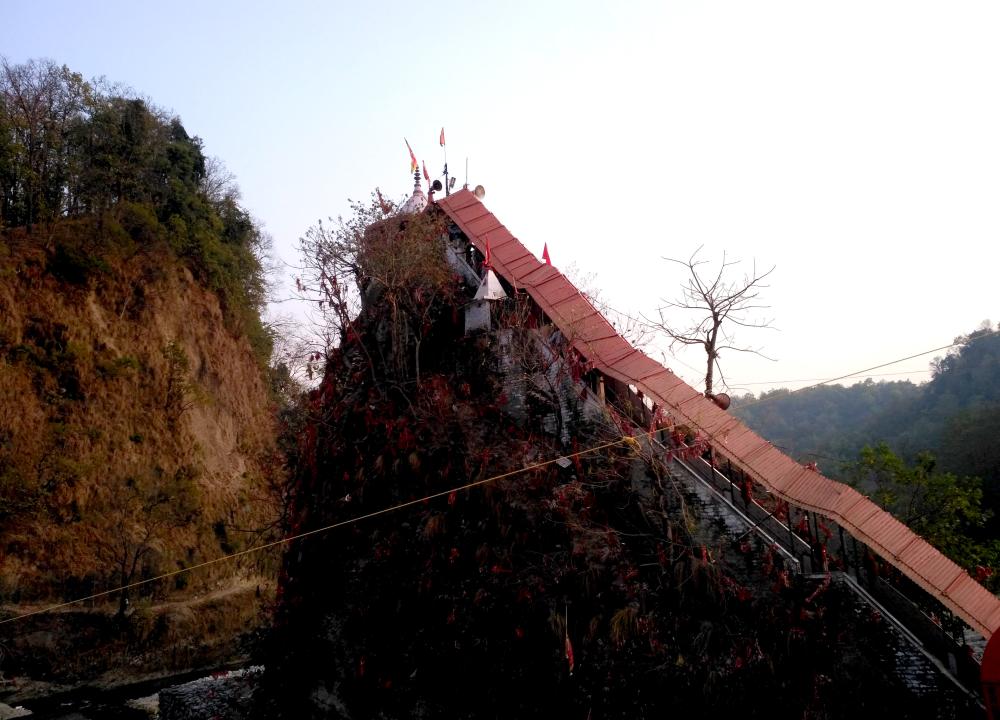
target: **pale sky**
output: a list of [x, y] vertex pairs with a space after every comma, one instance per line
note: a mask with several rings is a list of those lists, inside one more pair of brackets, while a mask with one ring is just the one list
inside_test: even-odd
[[[1000, 4], [993, 2], [807, 2], [504, 2], [428, 3], [246, 2], [163, 3], [0, 0], [0, 53], [14, 61], [48, 57], [84, 74], [126, 83], [175, 113], [238, 177], [247, 207], [267, 226], [283, 259], [295, 261], [295, 241], [316, 219], [345, 213], [348, 198], [365, 198], [375, 186], [398, 198], [412, 188], [404, 135], [434, 175], [440, 171], [439, 129], [446, 128], [450, 166], [462, 184], [467, 156], [470, 183], [485, 185], [487, 206], [538, 255], [547, 241], [555, 266], [592, 274], [606, 301], [624, 311], [654, 313], [660, 298], [676, 296], [682, 277], [661, 257], [686, 257], [703, 244], [705, 257], [733, 256], [777, 266], [765, 295], [777, 330], [740, 333], [736, 337], [764, 349], [777, 363], [731, 353], [721, 358], [729, 384], [759, 392], [769, 381], [829, 378], [946, 344], [986, 319], [1000, 320], [996, 283], [1000, 230]], [[702, 359], [692, 350], [666, 363], [696, 387]], [[909, 378], [924, 380], [930, 356], [875, 372], [918, 371]]]

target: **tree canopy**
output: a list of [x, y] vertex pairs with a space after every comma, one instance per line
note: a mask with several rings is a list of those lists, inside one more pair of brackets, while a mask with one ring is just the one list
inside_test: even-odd
[[238, 204], [239, 195], [230, 173], [216, 160], [205, 157], [201, 139], [188, 133], [180, 119], [167, 113], [134, 92], [100, 80], [86, 81], [81, 75], [46, 59], [13, 64], [0, 56], [0, 230], [23, 227], [29, 235], [56, 222], [77, 218], [96, 218], [104, 236], [125, 245], [167, 238], [174, 251], [206, 285], [219, 293], [232, 319], [240, 319], [261, 353], [267, 355], [269, 343], [258, 318], [265, 299], [265, 278], [261, 258], [268, 240], [247, 210]]
[[926, 452], [920, 454], [914, 463], [909, 464], [892, 452], [884, 442], [861, 450], [860, 460], [851, 467], [852, 482], [879, 504], [933, 545], [961, 565], [971, 570], [978, 566], [991, 567], [997, 563], [998, 541], [981, 541], [981, 531], [990, 513], [982, 507], [982, 482], [977, 478], [960, 476], [940, 470], [933, 455]]
[[913, 463], [921, 452], [930, 451], [939, 456], [942, 469], [959, 474], [977, 475], [985, 479], [982, 442], [989, 434], [982, 428], [991, 426], [994, 408], [1000, 407], [1000, 334], [987, 322], [971, 333], [955, 338], [955, 347], [946, 355], [931, 362], [932, 379], [923, 386], [907, 382], [875, 382], [869, 379], [849, 387], [825, 385], [794, 392], [782, 389], [734, 398], [734, 412], [759, 433], [801, 460], [825, 459], [824, 472], [842, 477], [840, 464], [856, 458], [862, 447], [883, 441], [905, 460]]
[[1000, 531], [1000, 450], [995, 440], [1000, 430], [1000, 333], [987, 322], [971, 333], [955, 338], [956, 346], [946, 355], [931, 362], [932, 379], [922, 386], [906, 382], [874, 382], [870, 379], [850, 387], [820, 386], [801, 391], [773, 390], [756, 398], [750, 395], [737, 398], [733, 409], [749, 426], [802, 462], [818, 461], [825, 474], [854, 483], [965, 568], [994, 567], [1000, 558], [997, 536]]

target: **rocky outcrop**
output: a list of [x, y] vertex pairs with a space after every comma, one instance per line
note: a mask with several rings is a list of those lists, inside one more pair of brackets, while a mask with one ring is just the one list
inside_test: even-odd
[[243, 720], [251, 714], [253, 692], [263, 670], [262, 666], [254, 666], [247, 669], [218, 674], [181, 685], [161, 690], [159, 694], [159, 720]]

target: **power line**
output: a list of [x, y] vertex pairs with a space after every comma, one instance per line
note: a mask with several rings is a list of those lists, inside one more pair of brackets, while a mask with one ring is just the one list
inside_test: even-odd
[[[797, 393], [816, 388], [826, 384], [885, 367], [926, 355], [960, 346], [962, 342], [956, 342], [945, 346], [936, 348], [860, 370], [833, 378], [821, 381], [809, 386], [792, 391], [789, 394]], [[770, 395], [745, 404], [739, 405], [732, 409], [737, 410], [744, 409], [755, 405], [782, 397], [787, 397], [787, 395]]]
[[[962, 342], [957, 342], [949, 345], [937, 348], [854, 372], [834, 378], [821, 380], [810, 386], [793, 391], [798, 392], [858, 375], [926, 355], [960, 346]], [[662, 328], [647, 320], [634, 317], [628, 313], [617, 309], [607, 303], [603, 303], [606, 308], [630, 320], [651, 330], [662, 330]], [[764, 382], [726, 383], [727, 387], [736, 386], [774, 384], [801, 382], [808, 382], [812, 379], [794, 380], [775, 381], [771, 383]], [[671, 353], [676, 360], [690, 369], [695, 370]], [[763, 401], [762, 399], [739, 407], [748, 407]], [[884, 376], [911, 373], [888, 373]], [[929, 370], [912, 372], [929, 372]]]
[[[469, 489], [528, 471], [545, 467], [561, 459], [579, 456], [624, 443], [637, 443], [635, 435], [625, 435], [615, 440], [575, 452], [452, 488], [335, 523], [206, 561], [197, 564], [65, 602], [56, 604], [6, 619], [0, 620], [0, 625], [53, 611], [65, 607], [121, 592], [267, 549], [395, 511], [463, 490]], [[792, 392], [799, 392], [894, 364], [958, 346], [963, 343], [958, 342], [936, 348], [817, 383]], [[779, 396], [768, 396], [733, 409], [744, 409]]]
[[244, 556], [311, 536], [429, 501], [456, 492], [469, 489], [519, 474], [551, 465], [564, 458], [573, 458], [625, 443], [631, 445], [637, 444], [636, 436], [624, 435], [615, 440], [510, 471], [374, 511], [369, 513], [253, 547], [149, 578], [113, 588], [72, 600], [56, 604], [1, 620], [0, 625], [24, 619], [33, 616], [50, 612], [61, 608], [118, 593], [229, 560]]
[[[835, 457], [811, 451], [800, 451], [799, 455], [809, 456], [832, 461], [842, 464], [850, 464], [856, 462], [855, 460], [849, 460]], [[774, 447], [779, 449], [790, 455], [795, 451], [791, 448], [775, 444]]]
[[[808, 382], [823, 381], [823, 378], [810, 378], [806, 379], [794, 379], [767, 381], [744, 382], [732, 381], [731, 386], [738, 387], [752, 385], [766, 385], [787, 384], [801, 382]], [[906, 371], [902, 371], [891, 373], [881, 373], [871, 374], [870, 377], [883, 377], [933, 372], [929, 369], [923, 368]], [[865, 372], [861, 371], [858, 373], [852, 373], [851, 377]]]

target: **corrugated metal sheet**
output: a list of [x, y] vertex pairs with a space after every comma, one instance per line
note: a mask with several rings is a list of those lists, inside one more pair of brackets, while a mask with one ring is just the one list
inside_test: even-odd
[[515, 287], [526, 290], [577, 351], [606, 376], [634, 386], [672, 415], [677, 422], [696, 428], [708, 437], [716, 452], [779, 497], [796, 506], [832, 519], [989, 639], [1000, 624], [1000, 600], [908, 528], [853, 489], [804, 468], [707, 399], [654, 360], [629, 345], [565, 276], [553, 267], [538, 261], [469, 191], [465, 190], [436, 201], [481, 252], [485, 252], [488, 238], [494, 270]]

